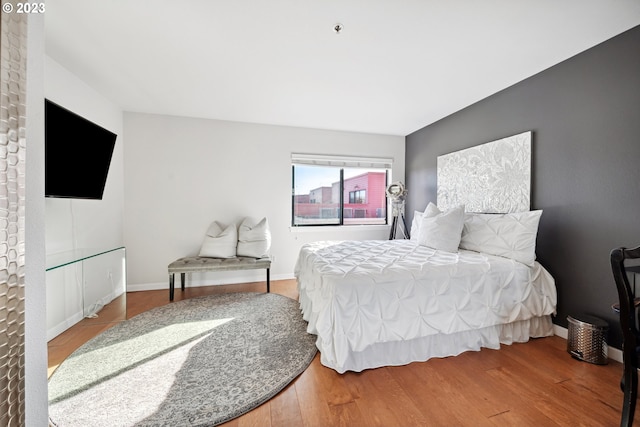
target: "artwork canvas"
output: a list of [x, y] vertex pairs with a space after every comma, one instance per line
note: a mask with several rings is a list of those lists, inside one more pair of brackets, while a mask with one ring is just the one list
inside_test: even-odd
[[531, 146], [532, 132], [528, 131], [523, 133], [448, 154], [439, 156], [437, 160], [437, 204], [440, 209], [449, 209], [464, 204], [466, 212], [487, 213], [505, 213], [529, 211], [531, 190]]

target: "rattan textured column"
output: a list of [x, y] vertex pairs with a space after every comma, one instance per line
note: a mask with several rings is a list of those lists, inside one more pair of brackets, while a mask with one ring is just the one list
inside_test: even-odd
[[27, 21], [26, 15], [17, 13], [15, 9], [17, 2], [3, 0], [0, 27], [1, 32], [0, 49], [0, 426], [21, 426], [25, 424], [24, 333], [24, 282], [25, 158], [26, 65], [26, 43]]

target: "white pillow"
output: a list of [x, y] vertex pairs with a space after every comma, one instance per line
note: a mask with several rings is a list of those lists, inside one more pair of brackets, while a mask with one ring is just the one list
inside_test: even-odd
[[481, 252], [513, 259], [527, 265], [532, 266], [536, 258], [535, 252], [537, 232], [542, 210], [504, 214], [467, 214], [466, 216], [460, 244], [460, 248]]
[[423, 212], [415, 211], [414, 212], [414, 218], [413, 216], [410, 232], [410, 240], [417, 240], [419, 232], [421, 220], [422, 222]]
[[238, 236], [235, 224], [224, 227], [221, 223], [214, 221], [210, 226], [206, 233], [205, 237], [200, 250], [199, 256], [217, 258], [232, 258], [236, 256], [236, 248], [238, 241]]
[[251, 218], [245, 218], [239, 228], [239, 232], [237, 250], [237, 255], [240, 256], [258, 258], [268, 257], [271, 243], [271, 235], [266, 217], [258, 221]]
[[431, 202], [430, 201], [427, 207], [424, 212], [414, 211], [414, 216], [412, 222], [410, 233], [410, 240], [417, 240], [419, 235], [421, 222], [424, 215], [431, 216], [435, 216], [440, 212], [436, 205]]
[[438, 250], [457, 253], [465, 218], [463, 205], [441, 213], [435, 205], [430, 204], [424, 214], [420, 225], [420, 229], [418, 239], [418, 244]]

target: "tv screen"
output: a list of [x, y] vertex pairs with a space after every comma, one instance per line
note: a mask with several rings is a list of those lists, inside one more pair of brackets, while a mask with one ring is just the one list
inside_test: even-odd
[[45, 100], [45, 197], [88, 199], [102, 199], [111, 160], [117, 135], [66, 109], [49, 100]]

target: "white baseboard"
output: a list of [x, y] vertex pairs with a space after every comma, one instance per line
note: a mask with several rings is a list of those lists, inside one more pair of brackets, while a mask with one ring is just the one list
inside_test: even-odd
[[84, 316], [81, 310], [67, 318], [62, 322], [47, 330], [46, 334], [48, 342], [63, 332], [82, 320]]
[[[248, 283], [252, 283], [258, 281], [265, 281], [264, 273], [258, 277], [254, 275], [237, 276], [230, 278], [220, 278], [194, 279], [187, 277], [186, 283], [186, 287], [197, 287], [217, 285], [222, 285]], [[127, 292], [132, 292], [152, 290], [168, 290], [169, 288], [168, 278], [166, 282], [156, 283], [132, 284], [127, 284]], [[270, 281], [295, 279], [294, 274], [280, 274], [278, 275], [271, 275]], [[176, 275], [175, 282], [175, 288], [180, 289], [180, 279], [179, 275]]]
[[124, 293], [123, 291], [114, 290], [113, 292], [97, 301], [91, 306], [77, 312], [68, 317], [62, 322], [48, 329], [46, 333], [47, 341], [51, 340], [79, 322], [85, 317], [83, 312], [85, 309], [91, 312], [99, 312], [104, 306], [112, 301], [116, 298]]
[[[623, 363], [623, 358], [622, 351], [616, 348], [612, 347], [607, 347], [607, 355], [609, 359], [622, 363]], [[566, 340], [568, 337], [568, 329], [554, 324], [554, 334]]]

